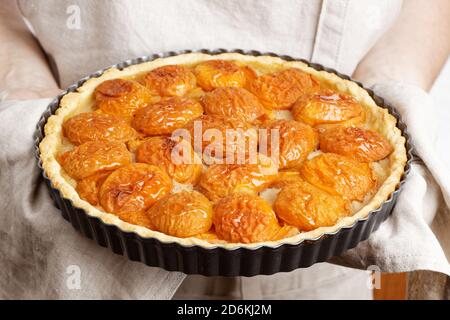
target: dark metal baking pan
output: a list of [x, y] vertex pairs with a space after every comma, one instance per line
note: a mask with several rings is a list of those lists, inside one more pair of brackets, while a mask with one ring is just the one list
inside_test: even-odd
[[397, 125], [406, 139], [407, 161], [403, 175], [397, 188], [383, 204], [376, 210], [371, 211], [366, 218], [358, 220], [352, 226], [344, 227], [333, 233], [327, 233], [313, 240], [305, 240], [295, 244], [281, 244], [277, 247], [260, 246], [252, 249], [246, 248], [229, 249], [218, 247], [208, 249], [197, 245], [187, 246], [176, 243], [164, 243], [155, 238], [144, 238], [133, 232], [126, 232], [113, 225], [106, 224], [99, 218], [90, 216], [82, 209], [76, 207], [70, 200], [63, 197], [58, 189], [54, 188], [43, 170], [39, 150], [39, 144], [44, 136], [44, 127], [49, 117], [54, 114], [60, 103], [61, 98], [67, 93], [75, 91], [88, 79], [100, 76], [103, 72], [111, 67], [122, 68], [159, 58], [194, 52], [200, 52], [214, 55], [229, 52], [234, 52], [248, 55], [259, 56], [266, 55], [279, 57], [288, 61], [301, 61], [317, 70], [324, 70], [335, 74], [344, 79], [353, 80], [349, 77], [319, 64], [309, 62], [303, 59], [296, 59], [288, 56], [252, 51], [219, 49], [215, 50], [208, 50], [204, 49], [197, 51], [188, 50], [149, 55], [125, 61], [96, 72], [82, 79], [68, 88], [52, 101], [39, 120], [34, 136], [35, 146], [35, 153], [39, 167], [55, 204], [60, 210], [63, 217], [85, 236], [95, 241], [101, 246], [110, 248], [112, 252], [126, 256], [130, 260], [142, 262], [149, 266], [160, 267], [170, 271], [179, 271], [189, 274], [199, 274], [207, 276], [243, 276], [268, 275], [280, 272], [287, 272], [299, 268], [306, 268], [315, 263], [326, 261], [333, 256], [339, 255], [345, 251], [354, 247], [360, 242], [368, 238], [392, 212], [409, 170], [413, 156], [411, 141], [406, 128], [397, 111], [371, 90], [363, 87], [361, 83], [355, 81], [360, 87], [364, 88], [379, 106], [388, 110], [397, 120]]

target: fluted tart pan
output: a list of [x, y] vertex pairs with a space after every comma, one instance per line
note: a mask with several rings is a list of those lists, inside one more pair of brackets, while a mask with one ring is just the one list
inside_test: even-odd
[[396, 126], [405, 140], [405, 144], [407, 160], [401, 178], [387, 199], [376, 209], [369, 212], [363, 217], [355, 219], [353, 223], [309, 238], [302, 238], [298, 241], [286, 243], [257, 244], [249, 246], [235, 245], [231, 246], [211, 245], [206, 246], [195, 243], [187, 243], [158, 237], [144, 236], [133, 230], [126, 230], [120, 226], [93, 215], [76, 205], [56, 188], [43, 168], [39, 146], [44, 137], [44, 127], [49, 119], [59, 107], [62, 97], [71, 92], [75, 92], [89, 80], [100, 77], [110, 68], [122, 69], [161, 58], [176, 56], [195, 52], [190, 50], [149, 55], [125, 61], [96, 72], [80, 80], [68, 88], [51, 102], [39, 120], [34, 136], [36, 159], [52, 198], [64, 218], [85, 236], [95, 241], [101, 246], [110, 248], [112, 252], [123, 255], [133, 261], [140, 261], [150, 266], [160, 267], [170, 271], [179, 271], [189, 274], [199, 274], [207, 276], [253, 276], [262, 274], [267, 275], [308, 267], [315, 263], [326, 261], [333, 256], [339, 255], [369, 237], [392, 212], [409, 170], [412, 159], [412, 146], [406, 127], [397, 111], [371, 90], [347, 76], [316, 63], [311, 63], [306, 60], [255, 51], [231, 50], [218, 49], [216, 50], [201, 50], [197, 52], [213, 55], [232, 53], [250, 56], [277, 57], [287, 61], [299, 61], [318, 71], [324, 71], [336, 75], [342, 79], [351, 81], [364, 90], [378, 106], [387, 110], [396, 120]]

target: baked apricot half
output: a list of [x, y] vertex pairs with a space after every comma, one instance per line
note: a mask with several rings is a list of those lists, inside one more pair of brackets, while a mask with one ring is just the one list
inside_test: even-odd
[[141, 163], [133, 163], [117, 170], [107, 177], [100, 188], [99, 197], [101, 206], [108, 212], [116, 214], [121, 217], [138, 212], [142, 212], [146, 210], [157, 201], [169, 193], [173, 187], [172, 182], [168, 175], [162, 170], [155, 166]]
[[269, 203], [263, 199], [256, 195], [249, 194], [237, 193], [222, 199], [214, 205], [214, 210], [213, 221], [215, 230], [219, 238], [234, 243], [253, 243], [273, 240], [278, 234], [280, 227], [276, 216]]
[[292, 237], [299, 234], [299, 229], [290, 225], [284, 224], [286, 225], [281, 226], [271, 240], [274, 241]]
[[227, 196], [233, 193], [239, 192], [256, 193], [267, 187], [277, 175], [277, 169], [273, 161], [265, 155], [257, 154], [255, 163], [243, 164], [214, 164], [208, 167], [201, 177], [199, 184], [200, 189], [209, 199], [214, 201]]
[[133, 127], [147, 136], [162, 135], [170, 134], [175, 130], [184, 127], [192, 120], [199, 117], [203, 114], [203, 109], [200, 103], [195, 100], [188, 98], [172, 97], [170, 98], [165, 98], [158, 102], [140, 109], [135, 115], [132, 124]]
[[285, 187], [303, 180], [301, 177], [299, 170], [294, 169], [294, 170], [279, 171], [276, 177], [272, 183], [271, 183], [270, 187], [281, 189]]
[[215, 88], [213, 91], [205, 94], [201, 101], [207, 114], [224, 116], [238, 118], [248, 122], [253, 122], [259, 118], [263, 117], [266, 114], [263, 106], [255, 96], [244, 88], [231, 87]]
[[340, 195], [349, 200], [355, 200], [362, 201], [366, 195], [375, 187], [376, 181], [371, 168], [369, 164], [356, 161], [344, 156], [332, 153], [323, 153], [305, 162], [300, 169], [301, 176], [307, 181], [317, 187], [333, 195]]
[[228, 163], [236, 163], [238, 155], [245, 155], [250, 152], [257, 151], [258, 138], [257, 131], [251, 124], [241, 119], [231, 117], [216, 115], [203, 115], [189, 123], [185, 128], [190, 132], [191, 142], [196, 152], [204, 152], [206, 157], [211, 157], [219, 159], [229, 159]]
[[269, 121], [265, 126], [266, 132], [266, 146], [263, 152], [263, 144], [260, 143], [260, 152], [261, 152], [272, 157], [278, 156], [278, 162], [279, 169], [283, 169], [296, 168], [300, 167], [310, 153], [316, 149], [318, 145], [318, 134], [311, 126], [292, 120], [282, 120]]
[[101, 171], [110, 171], [131, 163], [132, 159], [131, 153], [129, 152], [124, 143], [115, 141], [90, 141], [76, 147], [72, 150], [64, 153], [58, 157], [58, 159], [62, 167], [69, 176], [77, 180], [85, 178]]
[[106, 80], [96, 87], [94, 93], [96, 105], [102, 112], [118, 116], [123, 118], [128, 121], [130, 121], [137, 110], [152, 101], [152, 97], [148, 89], [136, 81], [121, 79]]
[[299, 181], [283, 188], [278, 194], [273, 206], [274, 210], [278, 217], [290, 225], [298, 228], [303, 231], [309, 231], [320, 227], [331, 226], [335, 224], [338, 219], [349, 214], [349, 203], [340, 196], [332, 195], [304, 181]]
[[198, 234], [194, 237], [214, 244], [215, 243], [223, 242], [223, 240], [219, 239], [218, 235], [217, 234], [214, 230], [212, 227], [212, 229], [204, 233]]
[[145, 140], [136, 148], [136, 161], [142, 163], [148, 163], [162, 168], [171, 178], [180, 183], [188, 183], [195, 184], [198, 180], [202, 172], [202, 163], [200, 158], [194, 151], [190, 143], [184, 140], [177, 140], [167, 137], [151, 137]]
[[258, 77], [249, 83], [248, 90], [256, 96], [266, 108], [280, 110], [289, 109], [299, 97], [312, 90], [317, 90], [319, 85], [310, 75], [297, 68], [290, 68], [288, 69], [269, 74], [265, 74]]
[[183, 96], [196, 87], [196, 78], [192, 71], [187, 67], [179, 65], [166, 65], [152, 70], [145, 75], [144, 79], [145, 85], [149, 90], [151, 94], [159, 96]]
[[101, 186], [106, 179], [111, 173], [111, 171], [104, 171], [102, 172], [96, 173], [92, 175], [81, 180], [77, 183], [76, 190], [80, 197], [82, 199], [88, 202], [93, 205], [98, 205], [99, 203], [98, 195]]
[[65, 121], [62, 126], [64, 135], [69, 141], [75, 145], [79, 145], [89, 141], [108, 140], [113, 140], [125, 142], [137, 138], [138, 134], [124, 119], [113, 115], [95, 112], [87, 112], [85, 113], [81, 113]]
[[352, 125], [360, 123], [364, 120], [365, 117], [363, 108], [356, 99], [347, 95], [338, 93], [331, 90], [325, 90], [315, 93], [302, 95], [294, 104], [291, 111], [295, 120], [303, 122], [314, 127], [322, 125], [343, 124]]
[[241, 67], [232, 61], [222, 60], [211, 60], [203, 62], [196, 65], [194, 71], [197, 80], [197, 84], [207, 92], [219, 87], [243, 87], [246, 85], [248, 77], [252, 77], [254, 75], [249, 67]]
[[354, 159], [361, 162], [371, 162], [381, 160], [385, 158], [391, 153], [393, 149], [389, 142], [380, 134], [374, 131], [356, 127], [345, 127], [340, 126], [328, 129], [320, 134], [320, 149], [325, 152], [337, 153]]
[[147, 211], [151, 224], [153, 230], [159, 231], [172, 236], [184, 238], [193, 236], [207, 232], [212, 227], [212, 221], [213, 211], [211, 202], [203, 195], [196, 191], [184, 191], [172, 194], [165, 197], [157, 202]]

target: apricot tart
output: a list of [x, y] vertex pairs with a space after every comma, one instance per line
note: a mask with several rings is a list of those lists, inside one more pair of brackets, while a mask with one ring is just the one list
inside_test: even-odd
[[[40, 163], [56, 201], [66, 217], [100, 243], [147, 263], [190, 273], [233, 275], [250, 275], [289, 270], [321, 261], [354, 245], [369, 234], [390, 212], [408, 166], [407, 137], [403, 126], [379, 97], [348, 78], [328, 69], [301, 61], [254, 53], [235, 52], [212, 54], [202, 52], [181, 54], [155, 59], [144, 57], [98, 72], [70, 88], [56, 99], [41, 120], [41, 130], [37, 132]], [[249, 255], [261, 248], [269, 248], [272, 255], [284, 244], [300, 250], [311, 246], [313, 256], [301, 260], [289, 255], [287, 265], [263, 267], [242, 266], [240, 258], [228, 255], [234, 250], [245, 249]], [[207, 265], [185, 264], [189, 257], [166, 252], [170, 261], [165, 261], [155, 247], [171, 243], [180, 248], [202, 247], [201, 260], [205, 251], [221, 249], [223, 264], [228, 259], [240, 265], [229, 270], [202, 260]], [[370, 232], [364, 228], [358, 240], [332, 245], [319, 256], [317, 252], [330, 235], [335, 235], [370, 222]], [[111, 226], [116, 228], [123, 245], [118, 248], [116, 236], [108, 231]], [[140, 242], [144, 251], [134, 246]]]

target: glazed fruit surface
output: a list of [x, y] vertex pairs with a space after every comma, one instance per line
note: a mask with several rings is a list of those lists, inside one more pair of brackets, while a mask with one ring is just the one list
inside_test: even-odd
[[152, 95], [161, 96], [183, 96], [196, 87], [196, 78], [190, 69], [183, 66], [175, 65], [167, 65], [155, 69], [146, 74], [144, 81], [145, 85], [149, 90]]
[[210, 60], [198, 64], [194, 69], [195, 74], [197, 78], [197, 82], [200, 87], [206, 91], [211, 91], [216, 88], [225, 87], [244, 87], [252, 78], [256, 77], [254, 73], [251, 69], [239, 66], [232, 61], [216, 60]]
[[189, 98], [172, 97], [170, 98], [162, 98], [159, 102], [145, 106], [138, 110], [134, 116], [132, 124], [135, 129], [147, 136], [164, 135], [170, 135], [174, 130], [182, 128], [192, 120], [197, 118], [203, 114], [203, 109], [199, 102]]
[[[202, 165], [201, 160], [197, 154], [194, 151], [190, 143], [186, 141], [180, 141], [167, 137], [158, 136], [146, 139], [140, 143], [135, 152], [137, 162], [150, 164], [158, 166], [166, 172], [171, 178], [180, 183], [191, 183], [195, 184], [199, 179], [202, 172]], [[186, 155], [188, 158], [187, 163], [183, 163], [183, 159]], [[178, 152], [174, 148], [179, 148]]]
[[292, 68], [285, 70], [260, 76], [248, 84], [248, 87], [251, 92], [260, 99], [261, 102], [269, 109], [288, 109], [304, 94], [317, 90], [318, 85], [311, 76], [298, 69]]
[[61, 154], [59, 160], [66, 173], [71, 177], [78, 180], [85, 178], [99, 172], [113, 170], [132, 162], [132, 156], [124, 143], [113, 141], [103, 141], [90, 141], [78, 146], [72, 150]]
[[349, 204], [343, 197], [331, 195], [316, 187], [300, 179], [298, 181], [291, 183], [280, 191], [274, 204], [274, 209], [279, 218], [288, 224], [299, 228], [302, 230], [312, 230], [320, 226], [330, 226], [336, 223], [339, 218], [345, 216], [349, 213]]
[[244, 88], [228, 87], [221, 87], [215, 89], [211, 92], [205, 94], [202, 101], [206, 114], [238, 118], [251, 123], [264, 116], [266, 113], [263, 106], [255, 96]]
[[372, 162], [381, 160], [387, 157], [392, 152], [392, 148], [387, 140], [381, 135], [375, 131], [365, 129], [357, 127], [346, 127], [339, 126], [325, 130], [320, 136], [320, 149], [326, 152], [337, 153], [354, 159], [361, 162]]
[[151, 224], [154, 229], [176, 237], [189, 237], [208, 232], [211, 229], [213, 213], [212, 204], [204, 195], [196, 191], [191, 192], [183, 191], [181, 192], [172, 194], [166, 197], [152, 206], [148, 212], [149, 219]]
[[[271, 153], [273, 149], [278, 155], [278, 164], [280, 169], [288, 169], [297, 168], [301, 166], [309, 154], [317, 148], [318, 142], [318, 133], [310, 126], [300, 122], [292, 120], [274, 120], [276, 121], [271, 121], [265, 126], [267, 137], [267, 149], [265, 153], [270, 156], [276, 157], [276, 155]], [[273, 148], [272, 144], [274, 141], [279, 148]], [[275, 133], [277, 138], [274, 137]]]
[[305, 180], [331, 194], [338, 195], [350, 200], [357, 200], [362, 201], [364, 197], [375, 185], [375, 179], [371, 168], [368, 163], [361, 163], [340, 155], [331, 153], [325, 153], [306, 161], [300, 170], [301, 175]]
[[142, 85], [136, 81], [120, 79], [115, 79], [111, 80], [108, 80], [99, 85], [96, 89], [94, 94], [97, 107], [99, 111], [109, 114], [124, 118], [125, 120], [130, 121], [133, 117], [135, 112], [139, 109], [152, 101], [152, 96], [148, 90]]
[[57, 157], [64, 174], [72, 180], [79, 197], [93, 206], [116, 216], [123, 221], [179, 238], [193, 237], [212, 243], [252, 243], [280, 240], [319, 228], [335, 225], [342, 218], [353, 214], [352, 205], [366, 203], [382, 183], [376, 169], [388, 161], [393, 148], [382, 134], [365, 126], [367, 117], [364, 107], [351, 95], [341, 93], [300, 69], [292, 67], [263, 69], [238, 61], [216, 59], [193, 64], [160, 66], [130, 79], [114, 79], [103, 81], [94, 90], [92, 108], [68, 116], [62, 124], [64, 145]]
[[239, 193], [220, 199], [214, 206], [214, 212], [213, 221], [216, 232], [220, 238], [231, 242], [248, 243], [268, 241], [273, 240], [279, 231], [280, 227], [278, 220], [271, 206], [263, 199], [255, 195], [243, 193]]
[[82, 113], [75, 116], [66, 121], [63, 126], [64, 135], [68, 138], [69, 141], [75, 145], [79, 145], [89, 141], [108, 140], [113, 140], [125, 142], [129, 140], [135, 139], [138, 137], [138, 133], [122, 118], [113, 115], [100, 113], [101, 112], [85, 112], [87, 113]]
[[241, 192], [250, 193], [257, 193], [268, 187], [275, 178], [277, 174], [277, 169], [273, 160], [270, 158], [260, 154], [257, 154], [256, 164], [246, 160], [250, 163], [236, 164], [212, 164], [203, 174], [199, 183], [200, 190], [212, 201], [216, 201], [233, 193]]
[[[236, 159], [238, 154], [245, 154], [257, 149], [258, 141], [258, 136], [256, 128], [251, 124], [243, 120], [238, 118], [215, 115], [203, 115], [191, 122], [186, 127], [191, 137], [190, 141], [193, 146], [195, 151], [219, 159], [232, 158], [229, 160]], [[217, 146], [217, 148], [211, 148], [211, 146]], [[213, 130], [208, 133], [207, 130]], [[239, 141], [243, 141], [242, 145]]]
[[322, 90], [322, 91], [310, 93], [302, 96], [296, 101], [292, 108], [292, 114], [295, 120], [300, 121], [315, 127], [323, 125], [331, 125], [336, 124], [345, 125], [360, 124], [364, 119], [364, 112], [363, 108], [353, 97], [330, 90]]
[[167, 174], [156, 166], [140, 163], [135, 163], [124, 166], [110, 174], [102, 184], [99, 193], [100, 204], [109, 212], [120, 214], [132, 214], [136, 212], [143, 212], [153, 205], [156, 201], [162, 198], [170, 192], [173, 186], [172, 182]]

